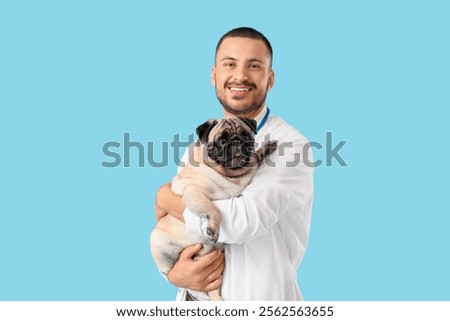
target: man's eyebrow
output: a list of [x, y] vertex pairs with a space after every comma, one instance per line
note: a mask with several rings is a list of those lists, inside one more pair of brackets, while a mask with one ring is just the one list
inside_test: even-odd
[[263, 64], [265, 63], [261, 60], [256, 58], [253, 58], [248, 60], [250, 62], [257, 62]]
[[[230, 56], [227, 56], [223, 58], [220, 61], [222, 62], [228, 60], [235, 61], [239, 60], [235, 58]], [[263, 64], [265, 63], [261, 60], [256, 58], [252, 58], [245, 61], [250, 62], [257, 62]]]
[[222, 57], [221, 61], [230, 60], [236, 61], [238, 59], [228, 56], [227, 56], [223, 58]]

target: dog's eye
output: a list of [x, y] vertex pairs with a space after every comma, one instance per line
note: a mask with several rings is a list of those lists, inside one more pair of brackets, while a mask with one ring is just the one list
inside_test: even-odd
[[218, 142], [218, 143], [222, 145], [226, 144], [227, 140], [228, 142], [229, 137], [230, 136], [226, 134], [228, 133], [225, 133], [219, 137]]

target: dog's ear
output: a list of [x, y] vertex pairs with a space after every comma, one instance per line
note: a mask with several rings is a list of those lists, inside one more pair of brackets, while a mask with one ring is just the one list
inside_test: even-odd
[[237, 117], [250, 127], [253, 133], [255, 134], [257, 133], [256, 128], [257, 130], [257, 122], [253, 119], [249, 118]]
[[199, 138], [200, 142], [204, 144], [205, 143], [207, 142], [209, 134], [211, 130], [218, 122], [216, 119], [209, 119], [209, 120], [202, 124], [197, 127], [196, 132]]

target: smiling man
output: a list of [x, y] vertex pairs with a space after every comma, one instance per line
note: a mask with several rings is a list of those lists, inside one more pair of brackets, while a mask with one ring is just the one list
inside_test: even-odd
[[[225, 118], [236, 116], [256, 119], [258, 132], [255, 138], [257, 146], [269, 140], [277, 140], [279, 148], [270, 158], [271, 164], [262, 164], [251, 182], [238, 197], [214, 202], [221, 212], [221, 221], [219, 242], [225, 243], [225, 263], [223, 253], [217, 250], [198, 260], [193, 259], [201, 245], [194, 245], [184, 250], [173, 267], [167, 274], [168, 280], [180, 288], [177, 300], [204, 300], [207, 296], [193, 296], [188, 290], [209, 291], [220, 286], [223, 300], [301, 300], [302, 296], [297, 281], [297, 270], [304, 256], [308, 242], [313, 194], [313, 168], [307, 166], [312, 155], [303, 155], [309, 150], [307, 140], [295, 129], [279, 117], [271, 115], [266, 103], [266, 96], [274, 84], [274, 72], [272, 68], [272, 47], [266, 37], [255, 29], [244, 27], [230, 30], [221, 38], [216, 48], [215, 63], [210, 77]], [[206, 220], [192, 213], [183, 203], [180, 196], [173, 193], [169, 184], [165, 184], [158, 191], [155, 204], [157, 219], [169, 214], [185, 222], [188, 233], [206, 235]], [[183, 162], [188, 158], [186, 153]]]
[[218, 45], [216, 52], [215, 64], [212, 70], [211, 80], [216, 90], [216, 95], [224, 110], [224, 117], [237, 116], [243, 116], [254, 118], [261, 110], [265, 103], [267, 93], [272, 87], [274, 83], [274, 73], [271, 67], [272, 51], [270, 44], [262, 41], [244, 37], [225, 37]]

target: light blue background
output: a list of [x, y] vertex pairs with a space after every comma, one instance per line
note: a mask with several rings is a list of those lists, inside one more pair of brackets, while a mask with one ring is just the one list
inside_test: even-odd
[[[447, 1], [270, 1], [232, 1], [221, 2], [193, 1], [3, 1], [0, 5], [0, 105], [1, 109], [0, 294], [1, 300], [172, 300], [177, 290], [159, 276], [149, 253], [148, 236], [154, 224], [153, 206], [155, 190], [175, 174], [175, 163], [165, 168], [138, 167], [137, 153], [132, 156], [132, 167], [102, 168], [101, 161], [112, 161], [101, 153], [105, 141], [123, 142], [123, 133], [129, 133], [134, 141], [155, 143], [155, 160], [161, 159], [162, 142], [171, 141], [177, 132], [185, 139], [205, 119], [222, 115], [209, 79], [217, 39], [228, 30], [241, 25], [252, 26], [264, 32], [274, 47], [275, 86], [267, 99], [273, 113], [282, 116], [313, 141], [324, 144], [327, 130], [333, 132], [333, 142], [348, 141], [340, 153], [349, 166], [318, 166], [315, 176], [316, 192], [309, 248], [298, 274], [305, 300], [450, 300], [449, 132], [450, 85], [449, 8]], [[316, 158], [325, 159], [324, 150], [316, 151]]]

